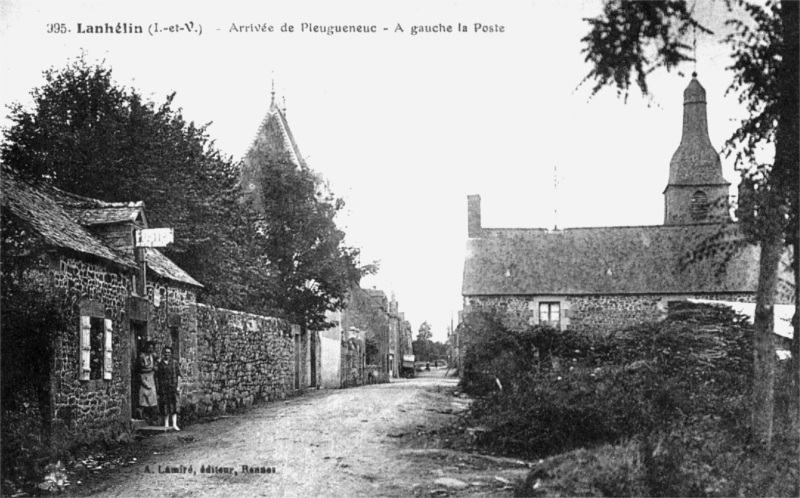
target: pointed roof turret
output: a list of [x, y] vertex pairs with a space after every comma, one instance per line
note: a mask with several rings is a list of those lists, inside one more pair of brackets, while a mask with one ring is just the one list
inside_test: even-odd
[[244, 157], [241, 172], [241, 183], [245, 192], [256, 195], [256, 202], [260, 202], [260, 182], [261, 176], [260, 163], [256, 158], [262, 154], [287, 154], [291, 161], [298, 167], [306, 167], [307, 165], [294, 138], [286, 117], [285, 110], [280, 107], [276, 101], [273, 80], [269, 108], [257, 131], [256, 135], [253, 140]]
[[693, 72], [692, 79], [684, 91], [683, 125], [681, 141], [671, 160], [668, 183], [664, 191], [665, 199], [665, 225], [683, 224], [708, 223], [730, 220], [728, 204], [728, 188], [730, 184], [722, 175], [721, 161], [709, 138], [706, 108], [706, 93]]
[[668, 185], [691, 185], [730, 184], [723, 178], [720, 157], [711, 143], [708, 133], [706, 102], [706, 93], [693, 72], [692, 79], [684, 91], [683, 131], [680, 145], [671, 159]]
[[305, 160], [301, 154], [290, 128], [286, 116], [286, 111], [278, 105], [275, 98], [274, 83], [271, 93], [270, 106], [245, 156], [245, 162], [247, 162], [249, 157], [257, 147], [262, 147], [266, 146], [270, 152], [287, 153], [295, 164], [299, 166], [306, 166]]

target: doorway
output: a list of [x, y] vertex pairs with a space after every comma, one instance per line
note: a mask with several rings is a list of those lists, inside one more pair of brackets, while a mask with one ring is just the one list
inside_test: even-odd
[[132, 320], [130, 322], [130, 353], [131, 383], [130, 381], [131, 391], [130, 395], [131, 403], [131, 419], [141, 419], [142, 415], [139, 410], [139, 405], [138, 400], [139, 396], [140, 378], [138, 368], [138, 356], [147, 341], [147, 322]]
[[178, 327], [172, 326], [171, 328], [170, 326], [171, 345], [173, 352], [173, 358], [180, 362], [181, 355], [180, 340], [180, 332]]

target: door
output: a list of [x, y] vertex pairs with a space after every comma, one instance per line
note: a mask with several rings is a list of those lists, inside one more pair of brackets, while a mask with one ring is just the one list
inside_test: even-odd
[[131, 390], [130, 396], [131, 402], [131, 417], [137, 419], [142, 417], [137, 413], [139, 406], [138, 407], [139, 381], [140, 381], [138, 369], [138, 355], [147, 340], [146, 322], [130, 320], [130, 356], [131, 380], [130, 384]]

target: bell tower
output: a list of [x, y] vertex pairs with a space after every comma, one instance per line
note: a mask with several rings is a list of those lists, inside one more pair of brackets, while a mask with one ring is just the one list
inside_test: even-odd
[[682, 137], [678, 148], [671, 159], [668, 183], [664, 191], [665, 201], [665, 225], [677, 225], [707, 223], [717, 223], [730, 219], [728, 197], [730, 183], [723, 178], [720, 157], [711, 144], [708, 132], [706, 104], [706, 92], [693, 72], [692, 79], [684, 91], [684, 103]]

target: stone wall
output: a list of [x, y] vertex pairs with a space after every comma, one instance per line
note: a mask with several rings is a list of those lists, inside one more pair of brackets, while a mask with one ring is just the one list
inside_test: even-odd
[[[169, 346], [173, 351], [173, 357], [179, 359], [181, 371], [186, 385], [195, 385], [199, 379], [196, 290], [192, 287], [180, 285], [163, 279], [150, 278], [147, 282], [146, 295], [141, 302], [147, 313], [139, 317], [147, 323], [146, 330], [147, 340], [155, 342], [155, 352], [158, 357], [162, 357], [164, 347]], [[134, 379], [134, 389], [138, 391], [138, 379]], [[131, 312], [131, 319], [137, 318]], [[155, 299], [156, 294], [159, 298]]]
[[[348, 331], [353, 327], [364, 332], [364, 341], [373, 342], [377, 350], [367, 355], [366, 363], [377, 368], [377, 374], [373, 376], [377, 382], [389, 382], [390, 374], [389, 356], [390, 352], [390, 341], [389, 314], [381, 302], [387, 300], [381, 291], [370, 291], [360, 288], [356, 288], [351, 291], [348, 301], [348, 307], [342, 312], [341, 326], [343, 331]], [[375, 292], [375, 297], [370, 296], [369, 292]], [[343, 378], [347, 371], [343, 370]]]
[[248, 407], [257, 402], [284, 398], [296, 392], [294, 388], [294, 340], [291, 326], [286, 321], [197, 304], [196, 377], [188, 380], [181, 393], [181, 416], [191, 418], [229, 412]]
[[[77, 444], [116, 439], [129, 431], [131, 411], [130, 402], [130, 368], [128, 324], [125, 309], [131, 281], [125, 273], [115, 268], [62, 256], [53, 259], [49, 270], [54, 290], [63, 292], [65, 301], [63, 329], [56, 339], [51, 377], [51, 431], [51, 444], [57, 449]], [[112, 374], [110, 380], [80, 380], [80, 316], [112, 319]]]
[[740, 294], [692, 295], [620, 295], [598, 296], [471, 296], [465, 299], [465, 309], [484, 309], [496, 311], [503, 316], [504, 324], [513, 330], [519, 330], [538, 323], [538, 302], [559, 302], [561, 306], [561, 328], [592, 333], [607, 333], [641, 323], [658, 321], [666, 317], [669, 302], [683, 300], [689, 298], [750, 302], [754, 300], [754, 294], [738, 293]]
[[[157, 343], [156, 352], [160, 355], [164, 346], [177, 347], [184, 382], [181, 388], [181, 417], [185, 420], [243, 409], [259, 401], [278, 399], [300, 392], [309, 385], [309, 337], [283, 320], [197, 305], [195, 288], [152, 276], [148, 279], [145, 296], [132, 295], [131, 271], [114, 265], [84, 260], [61, 254], [46, 258], [26, 272], [27, 278], [56, 297], [60, 310], [49, 376], [49, 402], [41, 407], [49, 421], [47, 433], [50, 448], [57, 451], [68, 450], [78, 445], [122, 440], [129, 438], [134, 405], [132, 399], [138, 391], [138, 379], [133, 377], [134, 324], [138, 322], [142, 336]], [[105, 331], [105, 320], [111, 320], [111, 377], [81, 380], [81, 317], [89, 317]], [[295, 343], [299, 346], [299, 377], [295, 385]]]
[[666, 309], [661, 296], [583, 296], [569, 298], [569, 328], [576, 331], [598, 333], [608, 333], [641, 323], [658, 321], [666, 317]]

